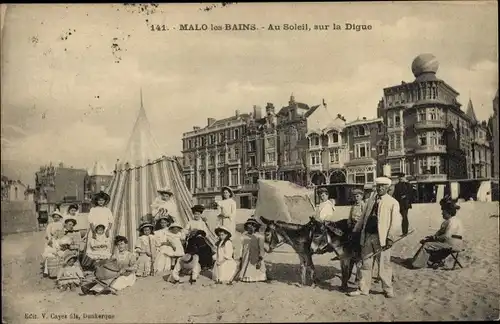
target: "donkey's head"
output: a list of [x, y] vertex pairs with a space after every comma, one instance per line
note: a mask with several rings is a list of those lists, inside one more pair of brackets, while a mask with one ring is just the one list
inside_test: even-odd
[[284, 243], [284, 240], [283, 236], [278, 233], [277, 229], [277, 225], [275, 221], [266, 219], [267, 218], [261, 217], [260, 218], [262, 222], [266, 227], [264, 234], [265, 238], [265, 242], [268, 246], [268, 248], [266, 252], [270, 253], [275, 249]]

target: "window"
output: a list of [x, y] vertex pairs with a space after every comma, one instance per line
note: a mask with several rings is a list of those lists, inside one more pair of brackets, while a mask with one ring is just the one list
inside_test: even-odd
[[218, 162], [220, 163], [224, 163], [225, 161], [225, 153], [223, 152], [219, 152], [218, 155]]
[[273, 152], [269, 153], [267, 153], [267, 161], [270, 162], [274, 162], [275, 160], [275, 153]]
[[209, 145], [214, 144], [215, 142], [215, 134], [210, 134], [209, 137]]
[[283, 154], [283, 162], [287, 162], [289, 159], [289, 152], [287, 151], [286, 150]]
[[401, 122], [400, 115], [398, 114], [396, 114], [394, 120], [394, 125], [395, 127], [399, 127], [401, 126]]
[[429, 132], [429, 144], [432, 145], [438, 145], [438, 133], [434, 131], [433, 132]]
[[224, 141], [224, 132], [220, 132], [219, 135], [219, 143], [223, 143]]
[[227, 141], [232, 139], [231, 135], [231, 131], [230, 130], [226, 130], [225, 139]]
[[269, 137], [268, 139], [267, 137], [266, 143], [266, 147], [271, 148], [275, 146], [275, 137]]
[[234, 131], [234, 138], [235, 140], [239, 138], [239, 131], [240, 130], [236, 129]]
[[213, 153], [210, 153], [209, 156], [209, 164], [212, 165], [215, 163], [215, 157]]
[[425, 109], [420, 109], [418, 112], [418, 121], [425, 121], [426, 119], [426, 113]]
[[366, 182], [369, 183], [373, 183], [374, 181], [374, 176], [373, 172], [369, 172], [366, 174], [367, 176]]
[[321, 164], [320, 156], [320, 152], [312, 152], [311, 155], [311, 165], [316, 165]]
[[319, 146], [319, 136], [314, 135], [314, 136], [311, 137], [311, 146]]
[[370, 146], [370, 144], [368, 143], [357, 143], [359, 144], [355, 144], [355, 158], [361, 158], [368, 157]]
[[239, 150], [238, 148], [234, 148], [234, 157], [235, 159], [239, 159]]
[[201, 188], [205, 188], [206, 186], [206, 180], [205, 171], [201, 171], [200, 174], [201, 182], [200, 180], [201, 184]]
[[431, 174], [439, 174], [444, 173], [444, 161], [441, 157], [437, 156], [432, 156], [428, 158], [427, 164]]
[[205, 165], [205, 157], [206, 156], [202, 155], [200, 157], [200, 163], [203, 168]]
[[338, 133], [334, 132], [333, 134], [332, 132], [332, 138], [331, 136], [332, 142], [333, 143], [338, 143], [339, 141], [339, 137]]
[[395, 146], [394, 146], [396, 150], [398, 150], [402, 148], [401, 136], [397, 134], [393, 137], [395, 137]]
[[365, 174], [357, 173], [355, 175], [355, 183], [360, 184], [364, 184], [365, 182]]
[[254, 140], [250, 141], [248, 143], [248, 151], [250, 152], [254, 152], [256, 149], [256, 141]]
[[398, 160], [391, 160], [390, 159], [389, 164], [391, 167], [391, 173], [393, 174], [401, 172], [401, 160], [397, 159]]
[[394, 112], [393, 111], [389, 111], [387, 117], [387, 121], [388, 127], [393, 127], [394, 116]]
[[235, 169], [231, 170], [230, 171], [231, 177], [231, 181], [230, 185], [234, 186], [239, 185], [239, 181], [238, 177], [237, 170], [233, 170]]
[[206, 138], [205, 137], [201, 137], [201, 145], [202, 147], [206, 145]]
[[429, 111], [429, 120], [433, 120], [434, 121], [439, 119], [439, 117], [437, 109], [433, 108], [430, 108]]
[[365, 134], [365, 127], [363, 126], [359, 126], [358, 129], [358, 136], [364, 136]]
[[188, 149], [191, 149], [192, 147], [192, 141], [190, 140], [188, 140]]
[[339, 163], [339, 150], [337, 149], [333, 149], [335, 150], [331, 150], [329, 154], [330, 156], [330, 163]]
[[418, 139], [419, 145], [423, 146], [427, 145], [427, 134], [425, 133], [418, 135]]
[[210, 180], [209, 178], [210, 182], [210, 187], [214, 187], [216, 186], [216, 182], [215, 173], [214, 171], [210, 171], [209, 174]]
[[219, 174], [219, 186], [224, 186], [226, 185], [225, 178], [225, 174], [222, 170]]
[[250, 156], [249, 162], [249, 166], [256, 166], [256, 157], [254, 156]]

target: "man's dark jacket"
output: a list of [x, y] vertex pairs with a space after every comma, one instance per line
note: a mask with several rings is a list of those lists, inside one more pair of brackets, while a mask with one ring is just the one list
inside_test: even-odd
[[394, 190], [393, 197], [399, 202], [401, 211], [402, 210], [407, 210], [412, 208], [413, 193], [413, 189], [411, 184], [410, 183], [405, 181], [406, 182], [399, 182], [395, 185]]

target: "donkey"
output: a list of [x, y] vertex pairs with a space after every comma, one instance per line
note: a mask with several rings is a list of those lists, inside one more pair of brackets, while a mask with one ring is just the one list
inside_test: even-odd
[[265, 240], [269, 247], [268, 252], [270, 253], [276, 248], [286, 243], [290, 245], [299, 256], [301, 268], [301, 285], [307, 285], [307, 277], [312, 281], [311, 287], [316, 285], [315, 269], [312, 260], [312, 255], [333, 252], [341, 259], [342, 277], [342, 289], [347, 289], [347, 284], [351, 274], [354, 263], [352, 256], [353, 250], [348, 242], [348, 233], [346, 220], [342, 220], [338, 222], [332, 222], [326, 225], [319, 222], [312, 216], [308, 223], [303, 225], [291, 224], [280, 221], [273, 221], [260, 217], [261, 221], [266, 225], [265, 236]]
[[318, 222], [312, 217], [308, 223], [304, 225], [286, 223], [281, 221], [275, 221], [269, 220], [263, 217], [260, 217], [261, 221], [266, 225], [265, 236], [265, 241], [269, 246], [267, 253], [271, 253], [276, 248], [286, 243], [292, 247], [299, 257], [301, 269], [301, 283], [297, 286], [307, 285], [308, 278], [312, 281], [311, 286], [315, 287], [316, 283], [315, 271], [312, 259], [313, 253], [311, 249], [311, 245], [314, 233], [318, 233], [320, 230], [320, 223]]

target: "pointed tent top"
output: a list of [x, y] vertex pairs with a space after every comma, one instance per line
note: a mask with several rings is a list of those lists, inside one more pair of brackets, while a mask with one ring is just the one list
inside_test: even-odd
[[471, 118], [473, 122], [477, 122], [477, 118], [475, 113], [474, 110], [473, 105], [471, 100], [470, 98], [467, 106], [466, 115], [470, 118]]
[[140, 94], [141, 105], [140, 107], [138, 116], [133, 128], [132, 133], [129, 139], [126, 151], [123, 158], [119, 160], [122, 167], [128, 163], [129, 167], [138, 167], [146, 165], [148, 163], [158, 159], [162, 156], [160, 148], [153, 135], [152, 134], [150, 124], [147, 118], [145, 109], [143, 104], [142, 93], [142, 88]]

